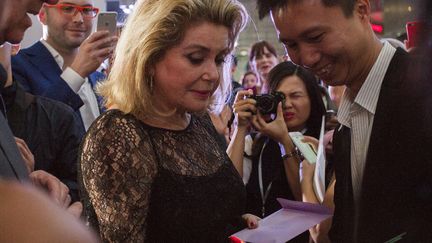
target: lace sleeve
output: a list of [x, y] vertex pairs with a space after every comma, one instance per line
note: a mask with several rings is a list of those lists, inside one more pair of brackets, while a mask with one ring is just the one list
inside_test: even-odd
[[129, 117], [113, 117], [105, 114], [103, 118], [98, 120], [90, 130], [82, 146], [81, 165], [84, 185], [96, 213], [101, 237], [104, 242], [143, 242], [145, 238], [146, 220], [148, 213], [150, 193], [152, 184], [157, 172], [157, 164], [149, 137], [140, 127], [140, 123]]

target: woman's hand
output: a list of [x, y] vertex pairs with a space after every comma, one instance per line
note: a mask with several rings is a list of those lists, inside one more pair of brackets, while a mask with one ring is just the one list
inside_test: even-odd
[[240, 127], [247, 127], [250, 123], [251, 118], [256, 114], [257, 110], [255, 106], [256, 102], [254, 99], [246, 98], [244, 97], [249, 95], [253, 95], [253, 91], [250, 89], [246, 91], [245, 90], [239, 91], [236, 96], [235, 101], [233, 105], [233, 110], [235, 117], [237, 121], [237, 126]]
[[304, 136], [303, 140], [302, 141], [311, 145], [312, 145], [315, 151], [318, 151], [319, 142], [320, 141], [315, 138], [310, 136]]
[[259, 114], [253, 117], [252, 120], [254, 127], [262, 133], [268, 136], [274, 140], [282, 144], [292, 143], [290, 138], [288, 134], [288, 129], [285, 122], [283, 115], [282, 103], [280, 102], [278, 105], [277, 110], [277, 114], [276, 119], [268, 123], [265, 120], [262, 114]]
[[246, 223], [248, 228], [250, 229], [254, 229], [258, 227], [258, 221], [262, 219], [252, 214], [244, 214], [243, 213], [242, 218]]
[[[302, 161], [301, 165], [302, 165], [301, 169], [302, 177], [302, 181], [307, 181], [312, 182], [314, 174], [315, 167], [315, 163], [313, 164], [308, 161], [306, 159]], [[316, 151], [318, 150], [319, 142], [320, 141], [315, 138], [310, 136], [304, 136], [303, 140], [302, 141], [309, 144], [313, 146], [314, 150]]]
[[307, 181], [312, 183], [315, 169], [315, 164], [316, 163], [312, 164], [310, 162], [305, 159], [305, 160], [302, 161], [301, 166], [302, 182]]
[[333, 139], [334, 131], [336, 130], [330, 130], [324, 134], [324, 144], [326, 155], [332, 155], [333, 153]]

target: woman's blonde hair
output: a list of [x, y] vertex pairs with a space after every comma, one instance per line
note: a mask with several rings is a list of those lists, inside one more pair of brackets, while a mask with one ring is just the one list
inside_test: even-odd
[[[98, 86], [98, 91], [103, 97], [107, 106], [115, 105], [118, 109], [126, 113], [131, 113], [138, 117], [142, 117], [154, 111], [152, 108], [151, 99], [154, 66], [164, 55], [166, 51], [181, 42], [188, 27], [201, 22], [208, 22], [228, 27], [229, 33], [229, 48], [232, 50], [239, 34], [246, 24], [248, 16], [244, 6], [236, 0], [137, 0], [134, 11], [127, 20], [115, 51], [115, 56], [112, 68], [107, 80]], [[225, 102], [230, 86], [230, 61], [224, 64], [222, 79], [209, 108], [216, 110]]]

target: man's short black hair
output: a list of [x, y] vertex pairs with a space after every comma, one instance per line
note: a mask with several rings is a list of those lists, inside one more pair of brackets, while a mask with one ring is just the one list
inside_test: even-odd
[[[300, 3], [303, 0], [257, 0], [257, 6], [260, 20], [261, 19], [262, 19], [269, 14], [270, 11], [275, 8], [282, 8], [287, 6], [290, 4]], [[324, 6], [328, 7], [339, 6], [341, 7], [346, 17], [352, 16], [356, 0], [321, 0]]]

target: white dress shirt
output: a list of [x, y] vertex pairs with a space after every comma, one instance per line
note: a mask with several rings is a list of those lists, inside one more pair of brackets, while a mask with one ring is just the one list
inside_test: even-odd
[[100, 114], [98, 103], [96, 96], [87, 77], [83, 78], [75, 71], [69, 67], [63, 68], [64, 64], [64, 60], [62, 56], [49, 44], [45, 40], [41, 40], [41, 42], [48, 50], [54, 58], [56, 62], [63, 71], [61, 77], [69, 86], [73, 91], [79, 95], [84, 104], [79, 110], [84, 124], [85, 130], [89, 130], [88, 129], [92, 123]]
[[376, 61], [359, 91], [353, 102], [349, 99], [349, 95], [347, 89], [343, 94], [340, 107], [338, 114], [338, 119], [341, 124], [351, 128], [351, 169], [353, 190], [354, 202], [357, 203], [360, 195], [363, 175], [373, 123], [381, 86], [391, 60], [396, 50], [396, 49], [387, 42], [385, 42]]

